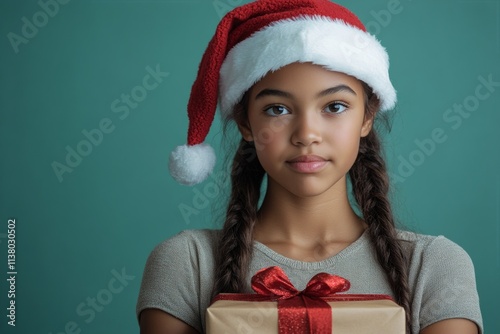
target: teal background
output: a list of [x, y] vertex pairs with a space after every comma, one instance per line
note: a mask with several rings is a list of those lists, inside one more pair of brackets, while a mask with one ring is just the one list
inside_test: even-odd
[[[11, 32], [20, 35], [24, 16], [31, 21], [41, 8], [37, 1], [3, 0], [0, 4], [0, 137], [1, 166], [0, 173], [0, 277], [7, 277], [7, 220], [15, 217], [17, 256], [16, 327], [7, 326], [7, 287], [5, 278], [0, 279], [0, 332], [7, 333], [138, 333], [135, 304], [147, 255], [156, 244], [183, 229], [217, 227], [211, 208], [218, 203], [209, 197], [211, 203], [186, 219], [180, 214], [179, 205], [193, 206], [196, 192], [204, 192], [211, 181], [193, 188], [176, 185], [167, 172], [167, 159], [170, 151], [185, 140], [187, 126], [186, 104], [200, 58], [223, 12], [246, 1], [228, 0], [129, 1], [123, 0], [68, 1], [16, 53], [7, 36]], [[399, 102], [392, 119], [392, 131], [385, 136], [389, 167], [394, 181], [393, 199], [398, 218], [407, 228], [426, 234], [442, 234], [461, 245], [474, 261], [486, 333], [500, 333], [498, 314], [500, 271], [500, 172], [499, 125], [500, 86], [459, 124], [442, 119], [448, 109], [474, 95], [480, 76], [500, 82], [500, 1], [402, 0], [344, 1], [381, 40], [391, 56], [391, 76], [399, 95]], [[66, 146], [74, 148], [85, 138], [81, 131], [95, 129], [106, 117], [112, 122], [113, 130], [60, 182], [51, 165], [55, 161], [65, 164]], [[113, 112], [110, 104], [142, 83], [148, 65], [154, 69], [157, 65], [170, 74], [127, 115]], [[431, 154], [415, 153], [420, 150], [415, 142], [429, 138], [435, 129], [440, 129], [447, 141], [436, 143]], [[224, 153], [219, 147], [221, 128], [217, 117], [209, 138], [221, 157]], [[86, 303], [97, 296], [107, 304], [92, 313]], [[113, 270], [130, 276], [123, 286], [113, 281]], [[401, 169], [402, 161], [411, 158], [419, 164], [411, 171]], [[382, 18], [376, 13], [390, 9], [395, 13]]]

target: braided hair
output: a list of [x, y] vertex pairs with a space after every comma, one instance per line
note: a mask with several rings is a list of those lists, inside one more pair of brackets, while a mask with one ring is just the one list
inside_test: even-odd
[[[257, 218], [258, 204], [261, 193], [261, 186], [264, 178], [265, 172], [257, 158], [256, 150], [253, 144], [241, 139], [233, 160], [231, 171], [231, 193], [226, 213], [224, 225], [220, 235], [216, 255], [215, 278], [213, 295], [220, 293], [236, 293], [244, 291], [248, 288], [246, 282], [247, 272], [251, 261], [253, 246], [253, 229]], [[246, 93], [239, 104], [235, 108], [233, 112], [236, 122], [244, 122], [247, 116], [248, 93]]]
[[[410, 295], [408, 281], [408, 264], [401, 243], [398, 239], [390, 203], [388, 198], [389, 186], [389, 179], [385, 163], [381, 155], [381, 146], [377, 133], [373, 129], [367, 136], [361, 138], [358, 156], [349, 173], [353, 191], [354, 197], [361, 211], [364, 220], [368, 227], [368, 234], [375, 247], [378, 261], [385, 272], [397, 303], [405, 309], [407, 326], [407, 332], [410, 332], [411, 314]], [[365, 86], [366, 114], [374, 118], [379, 106], [378, 98]]]

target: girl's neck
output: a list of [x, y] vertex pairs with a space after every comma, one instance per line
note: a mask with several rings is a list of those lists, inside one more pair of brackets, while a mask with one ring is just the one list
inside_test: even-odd
[[298, 197], [277, 186], [269, 185], [262, 205], [259, 211], [258, 220], [255, 227], [254, 236], [256, 240], [265, 244], [280, 243], [302, 244], [313, 243], [323, 244], [328, 243], [350, 243], [356, 240], [362, 234], [366, 227], [362, 219], [357, 216], [350, 205], [347, 194], [346, 179], [342, 178], [335, 187], [320, 195], [311, 197]]

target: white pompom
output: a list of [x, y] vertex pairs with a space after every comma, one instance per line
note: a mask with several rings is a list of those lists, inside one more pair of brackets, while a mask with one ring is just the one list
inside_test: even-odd
[[194, 185], [200, 183], [206, 179], [213, 169], [216, 161], [215, 153], [212, 147], [206, 143], [190, 146], [186, 145], [178, 146], [175, 150], [170, 153], [169, 166], [170, 173], [175, 180], [180, 183], [186, 185]]

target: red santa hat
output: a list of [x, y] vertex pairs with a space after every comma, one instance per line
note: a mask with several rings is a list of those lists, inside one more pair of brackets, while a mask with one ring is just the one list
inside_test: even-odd
[[240, 100], [245, 92], [268, 73], [295, 62], [309, 62], [320, 65], [329, 70], [346, 73], [368, 84], [380, 99], [382, 111], [393, 108], [396, 102], [396, 92], [389, 78], [389, 60], [385, 49], [375, 37], [367, 32], [360, 20], [346, 8], [326, 0], [260, 0], [236, 8], [224, 16], [219, 25], [202, 58], [196, 80], [193, 85], [188, 105], [189, 126], [187, 144], [178, 147], [171, 153], [169, 165], [171, 175], [181, 184], [192, 185], [202, 182], [211, 173], [216, 161], [214, 150], [204, 141], [209, 131], [218, 103], [223, 118], [231, 118], [233, 108]]

